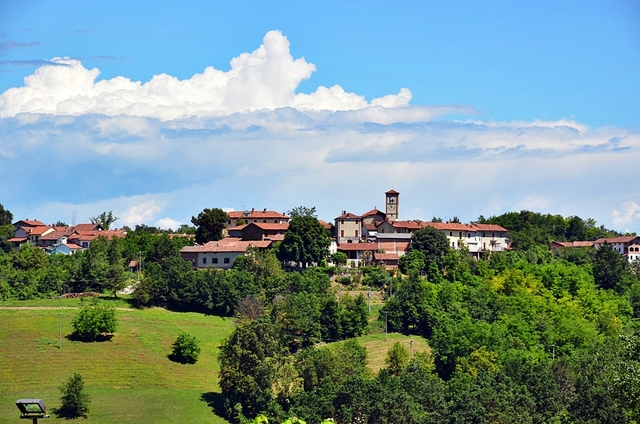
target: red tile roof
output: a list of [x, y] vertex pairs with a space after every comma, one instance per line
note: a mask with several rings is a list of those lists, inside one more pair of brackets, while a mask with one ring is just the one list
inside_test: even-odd
[[331, 224], [326, 222], [322, 220], [318, 220], [318, 221], [324, 228], [329, 230], [331, 228]]
[[392, 189], [384, 193], [387, 194], [398, 194], [400, 193], [396, 191]]
[[83, 224], [78, 224], [72, 227], [76, 231], [95, 231], [99, 230], [100, 226], [96, 224], [86, 223], [81, 223]]
[[593, 243], [596, 244], [604, 244], [605, 242], [609, 244], [616, 243], [628, 243], [638, 238], [640, 238], [640, 236], [620, 236], [622, 237], [610, 238], [602, 238], [598, 239]]
[[365, 217], [376, 215], [379, 215], [386, 216], [386, 214], [376, 208], [373, 209], [367, 212], [362, 215], [363, 219]]
[[376, 253], [378, 252], [374, 253], [374, 259], [377, 260], [383, 260], [387, 261], [388, 260], [390, 261], [399, 260], [399, 256], [397, 254], [389, 253]]
[[[289, 227], [289, 223], [268, 223], [256, 222], [258, 223], [253, 223], [247, 224], [244, 228], [249, 227], [247, 226], [253, 225], [258, 227], [263, 230], [265, 230], [286, 231]], [[238, 227], [234, 228], [235, 229]]]
[[339, 216], [334, 219], [361, 219], [362, 217], [349, 212], [343, 211], [343, 213]]
[[423, 227], [432, 227], [442, 231], [474, 231], [476, 230], [468, 225], [458, 223], [454, 223], [432, 222], [422, 222], [421, 225]]
[[550, 243], [566, 247], [591, 247], [593, 246], [595, 242], [593, 241], [583, 241], [563, 242], [553, 241]]
[[6, 240], [9, 242], [23, 242], [27, 241], [27, 238], [21, 237], [16, 237]]
[[27, 220], [21, 220], [14, 223], [13, 222], [14, 227], [16, 224], [23, 223], [27, 225], [28, 226], [34, 227], [35, 226], [45, 226], [47, 225], [37, 220], [31, 220], [25, 219]]
[[250, 211], [231, 211], [226, 213], [230, 219], [241, 219], [239, 218], [248, 219], [289, 219], [289, 217], [284, 214], [274, 211], [266, 210], [266, 209], [259, 211], [253, 209]]
[[101, 236], [110, 239], [114, 237], [118, 237], [123, 238], [126, 236], [126, 231], [122, 230], [103, 230], [99, 231], [76, 231], [68, 237], [68, 240], [73, 241], [91, 241]]
[[337, 250], [342, 251], [378, 251], [378, 243], [341, 243], [337, 248]]
[[363, 227], [367, 229], [367, 231], [374, 231], [374, 233], [377, 229], [376, 225], [372, 223], [371, 224], [365, 223], [364, 222]]
[[508, 231], [508, 230], [496, 224], [470, 224], [471, 227], [474, 227], [481, 231], [506, 232]]
[[179, 251], [184, 252], [219, 253], [223, 252], [245, 252], [249, 247], [268, 248], [272, 242], [271, 240], [259, 241], [244, 241], [239, 238], [228, 237], [217, 241], [211, 241], [203, 245], [195, 246], [186, 246]]

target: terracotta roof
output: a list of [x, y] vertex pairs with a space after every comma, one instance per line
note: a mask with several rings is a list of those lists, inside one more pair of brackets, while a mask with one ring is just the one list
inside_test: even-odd
[[56, 230], [50, 233], [48, 233], [40, 237], [40, 240], [57, 240], [62, 237], [65, 236], [69, 236], [73, 232], [71, 228], [72, 227], [53, 227], [54, 229], [57, 228], [62, 228], [65, 230]]
[[407, 220], [403, 221], [392, 221], [394, 222], [389, 221], [389, 225], [390, 224], [395, 228], [414, 229], [418, 229], [422, 227], [419, 221], [410, 220]]
[[472, 226], [464, 224], [458, 223], [452, 223], [430, 222], [421, 222], [421, 227], [427, 227], [427, 226], [435, 228], [442, 231], [477, 231]]
[[76, 231], [67, 238], [70, 240], [87, 241], [91, 241], [101, 236], [110, 239], [114, 237], [118, 237], [123, 238], [126, 236], [126, 231], [122, 230], [103, 230], [99, 231]]
[[284, 239], [284, 234], [275, 234], [273, 235], [267, 236], [265, 237], [272, 241], [283, 241]]
[[481, 231], [492, 231], [507, 232], [508, 230], [496, 224], [470, 224], [471, 227], [474, 227]]
[[374, 253], [374, 259], [377, 260], [399, 260], [399, 256], [397, 254], [389, 253], [376, 253], [378, 252]]
[[251, 223], [244, 226], [245, 228], [251, 225], [257, 226], [258, 227], [263, 230], [275, 230], [286, 231], [289, 227], [289, 223], [266, 223], [258, 222], [256, 223]]
[[376, 215], [381, 215], [386, 216], [386, 214], [376, 208], [373, 209], [363, 214], [362, 217], [366, 217]]
[[264, 209], [259, 211], [253, 209], [250, 211], [231, 211], [226, 213], [230, 219], [241, 219], [239, 218], [248, 219], [289, 219], [289, 217], [284, 214], [274, 211]]
[[82, 247], [78, 245], [71, 243], [67, 243], [66, 245], [69, 249], [73, 250], [77, 250], [82, 249]]
[[565, 247], [591, 247], [593, 246], [595, 242], [593, 241], [583, 241], [563, 242], [553, 241], [550, 243], [559, 245]]
[[318, 220], [318, 221], [324, 228], [329, 230], [331, 228], [331, 224], [326, 222], [322, 220]]
[[16, 224], [23, 223], [29, 226], [45, 226], [47, 225], [37, 220], [31, 220], [25, 219], [27, 220], [21, 220], [14, 223], [13, 222], [14, 227]]
[[337, 250], [342, 251], [378, 251], [378, 243], [341, 243], [337, 248]]
[[384, 193], [387, 194], [398, 194], [400, 193], [396, 191], [392, 189]]
[[53, 230], [53, 228], [45, 225], [45, 226], [26, 227], [22, 227], [28, 234], [33, 235], [41, 235], [46, 232], [50, 230]]
[[640, 236], [620, 236], [622, 237], [610, 238], [602, 238], [598, 239], [593, 243], [596, 244], [601, 244], [605, 243], [605, 242], [609, 244], [616, 243], [628, 243], [634, 240], [635, 239], [640, 238]]
[[343, 211], [343, 213], [339, 216], [334, 219], [361, 219], [362, 217], [349, 212]]
[[86, 223], [81, 223], [83, 224], [78, 224], [72, 227], [76, 231], [97, 231], [100, 227], [100, 226], [96, 224]]
[[187, 246], [181, 249], [180, 252], [200, 252], [204, 253], [237, 252], [245, 252], [249, 247], [268, 248], [272, 242], [271, 240], [259, 241], [244, 241], [239, 238], [228, 237], [217, 241], [211, 241], [203, 245], [195, 246]]
[[367, 229], [367, 231], [371, 232], [372, 231], [377, 231], [377, 229], [376, 225], [372, 223], [372, 224], [365, 223], [364, 222], [363, 227]]
[[7, 240], [9, 242], [18, 242], [27, 241], [27, 238], [14, 237]]

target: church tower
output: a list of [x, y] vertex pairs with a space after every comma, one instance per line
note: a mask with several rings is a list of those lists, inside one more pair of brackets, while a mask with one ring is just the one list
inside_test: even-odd
[[386, 197], [386, 219], [389, 221], [397, 221], [399, 214], [399, 192], [392, 189], [385, 193]]

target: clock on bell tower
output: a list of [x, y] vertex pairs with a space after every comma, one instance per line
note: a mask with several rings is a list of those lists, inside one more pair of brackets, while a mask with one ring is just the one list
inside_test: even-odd
[[399, 192], [392, 189], [385, 193], [386, 197], [386, 218], [390, 221], [394, 221], [398, 219], [399, 213]]

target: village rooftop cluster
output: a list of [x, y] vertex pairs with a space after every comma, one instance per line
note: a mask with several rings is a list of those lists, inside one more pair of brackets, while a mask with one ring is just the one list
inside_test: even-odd
[[[444, 233], [452, 249], [467, 248], [471, 255], [478, 257], [484, 252], [499, 252], [509, 248], [506, 228], [493, 224], [446, 222], [431, 222], [416, 220], [398, 220], [400, 205], [400, 192], [391, 189], [385, 193], [385, 211], [375, 208], [360, 215], [345, 211], [335, 218], [333, 224], [318, 220], [331, 234], [329, 253], [343, 252], [348, 257], [348, 265], [353, 266], [376, 264], [390, 268], [398, 267], [398, 259], [410, 250], [412, 233], [424, 227], [432, 227]], [[236, 257], [246, 254], [248, 248], [269, 249], [275, 242], [282, 241], [289, 226], [290, 217], [277, 211], [252, 209], [250, 210], [229, 212], [222, 239], [199, 245], [185, 247], [180, 251], [183, 258], [192, 262], [195, 268], [231, 268]], [[9, 240], [15, 249], [26, 243], [31, 243], [43, 249], [46, 253], [67, 255], [88, 248], [93, 240], [100, 236], [110, 239], [114, 237], [126, 237], [126, 231], [122, 229], [104, 230], [97, 224], [80, 224], [72, 226], [49, 226], [39, 221], [26, 219], [14, 223], [14, 237]], [[551, 248], [575, 247], [598, 247], [606, 242], [630, 261], [640, 258], [640, 236], [627, 236], [623, 237], [576, 242], [552, 242]]]

